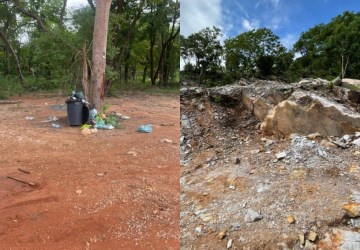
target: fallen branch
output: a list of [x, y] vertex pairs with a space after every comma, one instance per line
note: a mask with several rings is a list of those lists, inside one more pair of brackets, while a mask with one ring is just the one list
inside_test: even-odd
[[19, 168], [17, 169], [22, 172], [27, 174], [31, 174], [31, 172], [27, 170]]
[[28, 185], [33, 187], [37, 185], [37, 184], [33, 182], [29, 182], [15, 177], [7, 176], [7, 178], [20, 182], [25, 184], [29, 184]]
[[2, 100], [1, 99], [0, 104], [15, 104], [23, 102], [20, 100], [12, 101], [6, 100]]

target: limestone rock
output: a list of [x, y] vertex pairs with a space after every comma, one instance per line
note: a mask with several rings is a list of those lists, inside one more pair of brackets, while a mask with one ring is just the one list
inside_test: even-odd
[[327, 234], [325, 239], [320, 241], [318, 245], [322, 247], [322, 249], [329, 249], [348, 250], [356, 250], [360, 249], [360, 233], [352, 231], [348, 231], [340, 229], [334, 228], [331, 233]]
[[349, 203], [347, 204], [342, 207], [347, 213], [349, 217], [359, 217], [360, 215], [360, 203]]
[[255, 211], [251, 209], [248, 209], [244, 219], [245, 221], [245, 222], [249, 223], [257, 221], [262, 219], [263, 217], [264, 216]]
[[267, 116], [261, 125], [261, 130], [267, 134], [276, 134], [286, 136], [295, 133], [304, 134], [306, 135], [317, 132], [325, 136], [336, 136], [340, 137], [344, 134], [352, 134], [360, 129], [360, 114], [351, 111], [347, 109], [342, 105], [329, 101], [322, 97], [299, 90], [296, 90], [289, 99], [278, 104], [272, 112], [272, 113]]
[[258, 119], [262, 120], [267, 116], [269, 111], [271, 108], [271, 106], [262, 98], [258, 98], [253, 102], [254, 108], [254, 114]]
[[359, 89], [360, 91], [360, 80], [347, 78], [343, 78], [345, 79], [342, 79], [342, 87], [348, 88], [351, 89]]
[[249, 95], [251, 94], [243, 93], [242, 98], [242, 103], [246, 106], [248, 110], [252, 112], [254, 109], [254, 103], [253, 105], [254, 99]]

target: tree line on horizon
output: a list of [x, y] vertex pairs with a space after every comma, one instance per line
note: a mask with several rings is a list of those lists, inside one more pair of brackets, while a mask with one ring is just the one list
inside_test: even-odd
[[[83, 54], [84, 48], [87, 58], [91, 58], [91, 51], [96, 5], [96, 1], [88, 0], [88, 5], [79, 8], [68, 10], [67, 5], [68, 0], [55, 0], [51, 1], [37, 0], [2, 0], [0, 5], [0, 96], [31, 91], [49, 91], [60, 90], [66, 93], [75, 88], [81, 89]], [[180, 13], [180, 0], [112, 0], [111, 5], [107, 48], [106, 67], [105, 94], [109, 94], [114, 89], [123, 85], [141, 85], [162, 87], [171, 86], [178, 86], [179, 77], [180, 27], [179, 23]], [[91, 74], [91, 68], [89, 63], [89, 74]]]
[[180, 54], [184, 64], [181, 74], [182, 78], [189, 78], [211, 86], [227, 84], [242, 78], [257, 78], [293, 82], [303, 78], [323, 78], [331, 80], [338, 76], [342, 78], [360, 78], [360, 43], [358, 39], [360, 32], [360, 12], [356, 13], [347, 11], [333, 18], [328, 24], [319, 24], [302, 33], [292, 48], [288, 50], [281, 43], [280, 38], [267, 28], [260, 28], [245, 32], [225, 40], [223, 46], [220, 41], [221, 31], [218, 27], [208, 27], [187, 37], [180, 35]]

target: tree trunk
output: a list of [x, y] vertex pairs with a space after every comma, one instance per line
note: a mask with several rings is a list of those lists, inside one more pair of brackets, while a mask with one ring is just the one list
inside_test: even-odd
[[111, 0], [103, 0], [101, 1], [97, 1], [95, 17], [94, 32], [93, 36], [92, 59], [92, 68], [91, 83], [90, 98], [90, 102], [93, 107], [99, 111], [101, 110], [102, 105], [104, 97], [104, 83], [105, 77], [106, 55], [107, 38], [108, 30], [109, 15], [110, 11]]
[[10, 42], [2, 31], [0, 29], [0, 36], [1, 38], [4, 42], [6, 46], [13, 56], [15, 61], [16, 67], [17, 70], [20, 83], [22, 85], [24, 84], [24, 80], [21, 68], [17, 55]]
[[66, 14], [66, 12], [67, 0], [63, 0], [63, 4], [60, 15], [59, 24], [60, 29], [64, 28], [63, 27], [64, 21], [64, 17]]
[[82, 73], [83, 71], [82, 79], [82, 84], [85, 96], [85, 99], [88, 101], [90, 97], [89, 80], [89, 76], [87, 60], [87, 55], [86, 44], [84, 44], [82, 52]]
[[143, 70], [142, 83], [145, 83], [146, 79], [147, 73], [148, 64], [146, 64]]

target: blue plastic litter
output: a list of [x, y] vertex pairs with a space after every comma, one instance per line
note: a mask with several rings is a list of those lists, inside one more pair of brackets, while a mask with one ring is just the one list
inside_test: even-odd
[[107, 130], [115, 129], [113, 128], [115, 127], [110, 124], [106, 124], [104, 120], [101, 119], [101, 120], [96, 121], [96, 124], [94, 126], [95, 128], [100, 129], [109, 129]]
[[137, 131], [143, 133], [151, 133], [153, 130], [153, 125], [151, 124], [143, 124], [145, 125], [141, 125], [139, 126]]
[[58, 124], [54, 124], [53, 122], [52, 127], [55, 128], [59, 128], [62, 127]]

